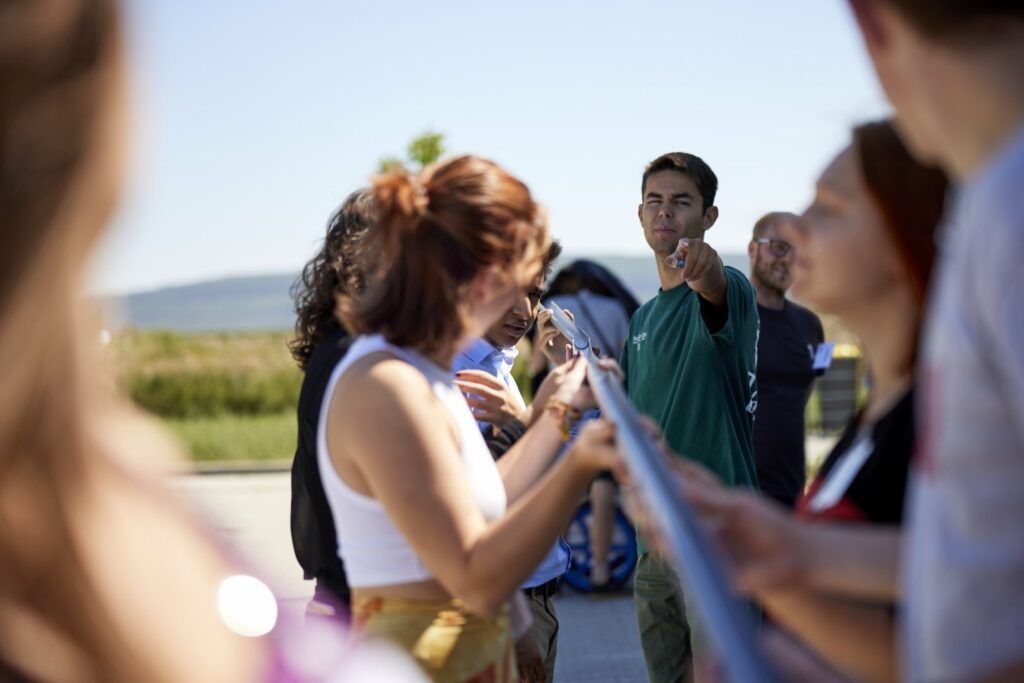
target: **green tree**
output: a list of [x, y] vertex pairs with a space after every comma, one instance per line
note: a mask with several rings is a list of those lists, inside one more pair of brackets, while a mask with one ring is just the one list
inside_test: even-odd
[[395, 168], [400, 168], [415, 172], [436, 161], [446, 152], [443, 133], [428, 131], [413, 139], [408, 145], [406, 159], [402, 159], [394, 156], [384, 157], [379, 163], [379, 172], [385, 172]]
[[435, 132], [426, 132], [412, 141], [409, 145], [407, 153], [410, 160], [418, 164], [420, 169], [438, 160], [446, 152], [443, 142], [443, 134]]

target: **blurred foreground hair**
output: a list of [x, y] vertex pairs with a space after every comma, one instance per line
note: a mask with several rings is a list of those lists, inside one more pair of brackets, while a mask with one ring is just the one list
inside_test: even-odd
[[[860, 125], [853, 130], [853, 149], [859, 164], [863, 180], [883, 216], [884, 228], [892, 241], [908, 276], [917, 307], [918, 320], [923, 319], [926, 294], [929, 286], [937, 252], [936, 237], [943, 214], [948, 185], [947, 177], [940, 169], [921, 164], [908, 152], [890, 120]], [[918, 344], [915, 339], [910, 361], [915, 364]]]
[[0, 468], [0, 678], [17, 675], [40, 681], [159, 681], [161, 676], [147, 667], [115, 626], [108, 605], [91, 579], [80, 533], [85, 501], [94, 495], [98, 468], [117, 469], [112, 462], [96, 457], [113, 438], [97, 426], [102, 403], [87, 342], [82, 338], [84, 304], [78, 294], [85, 263], [112, 212], [120, 185], [123, 81], [118, 12], [112, 0], [13, 0], [0, 3], [0, 226]]

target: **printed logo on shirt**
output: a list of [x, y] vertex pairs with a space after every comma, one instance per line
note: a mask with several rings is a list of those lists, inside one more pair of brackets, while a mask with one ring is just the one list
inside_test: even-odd
[[748, 386], [752, 391], [751, 397], [746, 406], [747, 412], [753, 416], [756, 414], [758, 399], [757, 389], [755, 388], [756, 378], [756, 373], [748, 371]]
[[640, 346], [647, 338], [647, 332], [645, 331], [632, 337], [632, 343], [634, 346], [636, 351], [639, 351]]

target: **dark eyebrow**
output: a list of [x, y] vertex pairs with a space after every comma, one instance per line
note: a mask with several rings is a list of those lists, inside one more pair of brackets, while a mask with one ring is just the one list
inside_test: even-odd
[[[683, 192], [679, 193], [675, 193], [670, 196], [672, 200], [682, 199], [686, 199], [692, 201], [694, 199], [693, 195], [687, 192]], [[664, 197], [660, 193], [652, 191], [647, 193], [645, 200], [647, 199], [656, 198], [660, 199]]]

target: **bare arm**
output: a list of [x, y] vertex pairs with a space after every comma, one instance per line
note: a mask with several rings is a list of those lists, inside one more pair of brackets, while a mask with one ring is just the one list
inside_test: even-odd
[[515, 443], [498, 462], [498, 468], [506, 487], [506, 492], [510, 502], [518, 500], [521, 495], [540, 478], [549, 467], [562, 446], [563, 440], [560, 421], [544, 408], [550, 397], [572, 404], [579, 397], [580, 389], [586, 376], [586, 363], [580, 359], [562, 364], [551, 371], [538, 391], [534, 404], [533, 421], [524, 436]]
[[863, 524], [819, 524], [798, 520], [776, 503], [751, 492], [724, 488], [714, 475], [693, 463], [672, 462], [684, 495], [707, 521], [711, 522], [733, 565], [736, 581], [742, 589], [755, 592], [782, 589], [808, 589], [852, 598], [889, 603], [897, 602], [901, 536], [898, 528]]
[[496, 463], [505, 486], [507, 496], [510, 503], [517, 501], [533, 486], [550, 467], [563, 442], [560, 422], [547, 411], [541, 411], [537, 420], [515, 444]]
[[616, 461], [610, 426], [600, 425], [585, 431], [566, 457], [548, 472], [538, 484], [519, 499], [503, 517], [488, 524], [473, 499], [459, 455], [459, 447], [452, 429], [438, 428], [451, 423], [450, 417], [434, 398], [421, 375], [401, 361], [387, 360], [355, 365], [337, 386], [329, 413], [328, 440], [336, 470], [352, 487], [378, 499], [437, 580], [476, 612], [492, 614], [536, 567], [569, 519], [593, 474]]
[[1018, 661], [1005, 666], [994, 672], [980, 678], [974, 679], [974, 683], [1018, 683], [1024, 679], [1024, 660], [1018, 660]]
[[757, 595], [772, 618], [828, 661], [856, 680], [871, 681], [895, 681], [897, 677], [894, 622], [891, 612], [885, 607], [826, 596], [804, 590], [788, 590], [763, 593]]
[[898, 527], [870, 525], [836, 524], [799, 524], [799, 542], [804, 564], [803, 572], [807, 586], [822, 591], [851, 597], [893, 603], [899, 600], [899, 569], [902, 534]]

